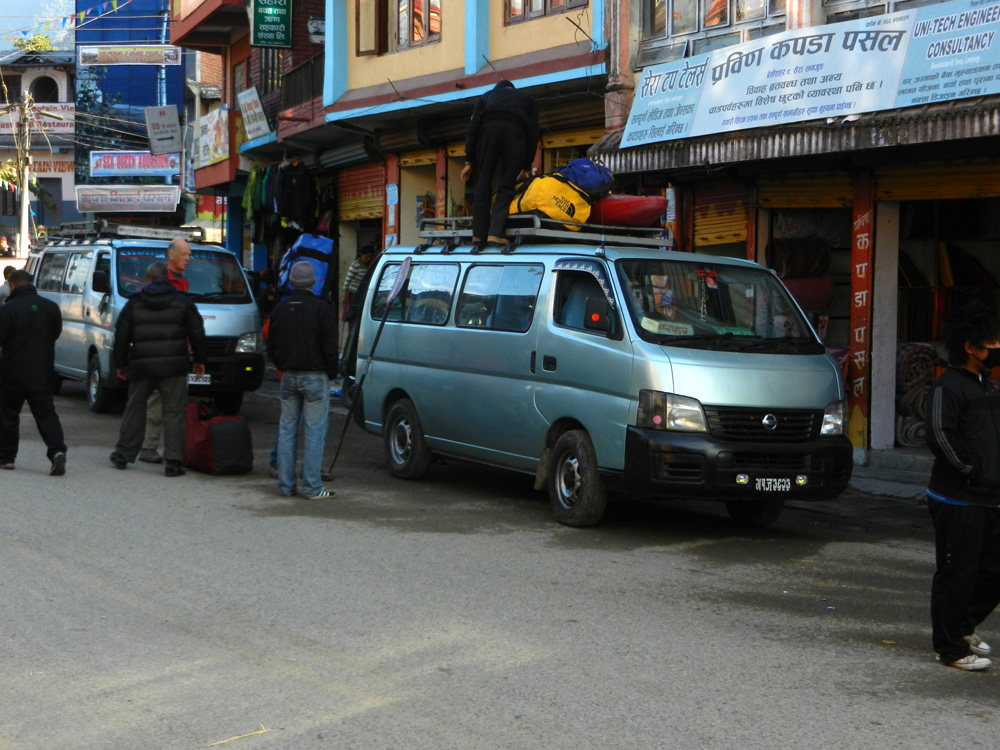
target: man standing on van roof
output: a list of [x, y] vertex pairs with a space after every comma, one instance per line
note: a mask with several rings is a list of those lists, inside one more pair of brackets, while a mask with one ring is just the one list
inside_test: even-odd
[[143, 441], [148, 397], [153, 390], [159, 390], [162, 400], [166, 466], [165, 476], [174, 477], [185, 473], [181, 467], [185, 443], [185, 406], [187, 398], [187, 378], [193, 367], [188, 352], [189, 341], [194, 357], [193, 371], [199, 376], [203, 375], [206, 355], [206, 341], [202, 317], [193, 301], [168, 281], [166, 264], [154, 262], [146, 269], [147, 284], [140, 293], [132, 297], [122, 310], [116, 326], [114, 344], [114, 363], [119, 377], [129, 381], [128, 400], [121, 424], [118, 444], [109, 459], [116, 469], [125, 469], [127, 464], [135, 461]]
[[935, 531], [936, 569], [931, 590], [932, 645], [942, 664], [966, 671], [989, 669], [991, 647], [976, 634], [976, 627], [990, 615], [1000, 602], [1000, 390], [989, 375], [1000, 365], [1000, 329], [991, 311], [983, 303], [974, 303], [953, 314], [946, 324], [945, 339], [950, 367], [935, 381], [927, 401], [927, 442], [935, 457], [927, 492], [928, 506]]
[[[508, 244], [504, 231], [510, 204], [514, 196], [516, 182], [530, 174], [539, 139], [538, 113], [535, 103], [530, 95], [515, 88], [511, 81], [501, 80], [493, 89], [482, 96], [475, 106], [465, 147], [466, 161], [461, 173], [462, 183], [467, 183], [471, 173], [475, 172], [475, 186], [472, 210], [473, 243], [479, 243], [485, 238], [489, 243]], [[495, 177], [497, 181], [496, 195], [491, 212], [490, 203]]]
[[280, 387], [281, 413], [279, 427], [277, 459], [279, 494], [290, 497], [296, 490], [296, 460], [299, 424], [303, 423], [304, 437], [302, 472], [302, 494], [309, 499], [330, 498], [335, 494], [322, 486], [321, 468], [329, 422], [330, 379], [336, 376], [338, 368], [338, 350], [336, 322], [332, 307], [311, 292], [315, 282], [315, 273], [309, 261], [297, 261], [288, 274], [293, 293], [280, 302], [272, 311], [267, 342], [268, 354], [276, 368], [283, 372]]
[[54, 346], [62, 331], [62, 319], [58, 305], [38, 295], [30, 275], [25, 270], [14, 270], [8, 279], [12, 290], [9, 298], [0, 308], [0, 469], [14, 470], [19, 442], [19, 414], [26, 400], [41, 436], [47, 447], [47, 455], [51, 463], [50, 475], [59, 476], [65, 474], [66, 452], [63, 430], [54, 406]]
[[[163, 411], [160, 393], [157, 389], [150, 395], [147, 403], [145, 436], [138, 460], [150, 463], [161, 463], [163, 459], [158, 451], [163, 426]], [[185, 240], [179, 238], [172, 240], [167, 249], [167, 278], [176, 290], [189, 292], [189, 283], [184, 274], [190, 262], [191, 251], [190, 246]]]

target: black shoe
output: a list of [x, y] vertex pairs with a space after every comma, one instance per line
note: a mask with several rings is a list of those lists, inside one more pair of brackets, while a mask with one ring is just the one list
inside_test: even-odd
[[108, 457], [115, 469], [124, 470], [127, 468], [128, 460], [117, 451], [115, 451]]
[[65, 474], [66, 456], [65, 452], [59, 452], [54, 455], [51, 461], [51, 465], [50, 476], [61, 476]]
[[179, 461], [168, 461], [164, 472], [166, 477], [173, 477], [182, 476], [186, 473], [181, 466]]

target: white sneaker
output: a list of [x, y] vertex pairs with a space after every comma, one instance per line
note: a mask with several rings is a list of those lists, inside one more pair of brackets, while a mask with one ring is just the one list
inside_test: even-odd
[[947, 666], [965, 671], [980, 671], [988, 669], [992, 666], [992, 660], [971, 654], [956, 661], [945, 664]]
[[991, 652], [991, 648], [989, 644], [984, 641], [974, 632], [974, 633], [963, 638], [969, 645], [972, 652], [978, 656], [985, 657], [989, 656]]

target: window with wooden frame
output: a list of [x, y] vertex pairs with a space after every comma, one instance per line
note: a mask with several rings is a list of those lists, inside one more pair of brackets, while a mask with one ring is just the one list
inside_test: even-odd
[[441, 34], [441, 0], [355, 0], [356, 42], [356, 56], [379, 55], [404, 50], [439, 41]]
[[505, 0], [505, 21], [508, 25], [542, 17], [566, 12], [573, 9], [587, 6], [590, 0]]

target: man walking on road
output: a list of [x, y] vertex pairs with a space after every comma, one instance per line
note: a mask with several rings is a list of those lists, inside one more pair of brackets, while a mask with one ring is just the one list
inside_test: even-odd
[[311, 292], [315, 279], [313, 268], [307, 261], [299, 261], [292, 266], [289, 277], [293, 292], [272, 310], [267, 343], [268, 354], [273, 364], [283, 373], [280, 388], [281, 412], [279, 428], [277, 460], [279, 493], [284, 496], [292, 496], [296, 490], [296, 458], [300, 418], [303, 425], [304, 438], [302, 470], [302, 495], [310, 499], [330, 498], [335, 494], [322, 486], [321, 469], [329, 420], [330, 380], [337, 375], [338, 353], [336, 322], [332, 307]]
[[50, 475], [60, 476], [65, 473], [67, 448], [62, 427], [54, 406], [54, 346], [62, 331], [62, 319], [58, 305], [38, 295], [30, 275], [25, 270], [15, 270], [9, 275], [10, 297], [0, 308], [0, 469], [14, 470], [19, 444], [19, 415], [26, 400], [41, 436], [47, 447], [47, 455], [51, 463]]
[[181, 466], [185, 443], [185, 406], [187, 398], [187, 381], [192, 365], [188, 352], [189, 341], [194, 357], [193, 372], [203, 376], [206, 353], [206, 341], [202, 317], [193, 301], [168, 281], [166, 264], [156, 262], [147, 267], [147, 285], [127, 303], [120, 314], [115, 333], [114, 360], [119, 377], [129, 381], [128, 400], [121, 424], [118, 444], [109, 458], [116, 469], [124, 469], [136, 459], [143, 441], [148, 399], [153, 390], [159, 390], [162, 402], [166, 465], [165, 475], [171, 477], [185, 474]]
[[1000, 601], [1000, 390], [990, 377], [992, 369], [1000, 365], [1000, 335], [996, 319], [983, 303], [976, 303], [954, 313], [946, 325], [945, 339], [950, 367], [936, 380], [929, 395], [927, 409], [927, 441], [935, 457], [927, 492], [929, 510], [935, 530], [936, 568], [931, 591], [931, 613], [934, 649], [942, 663], [961, 670], [976, 671], [990, 668], [990, 646], [977, 635], [975, 628], [991, 614]]
[[[160, 392], [157, 390], [150, 394], [147, 404], [145, 436], [138, 460], [150, 463], [161, 463], [163, 459], [158, 450], [163, 426], [163, 412]], [[191, 251], [189, 243], [182, 239], [175, 239], [169, 245], [167, 251], [167, 277], [174, 288], [185, 293], [189, 291], [189, 283], [184, 274], [190, 262]]]

